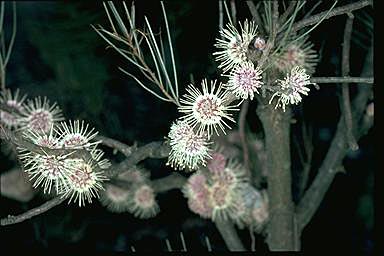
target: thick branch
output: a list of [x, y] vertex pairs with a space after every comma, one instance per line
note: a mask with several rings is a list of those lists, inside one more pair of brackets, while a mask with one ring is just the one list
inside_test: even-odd
[[125, 160], [118, 164], [111, 166], [106, 172], [107, 176], [112, 178], [118, 174], [122, 171], [126, 170], [137, 164], [141, 161], [147, 158], [167, 158], [170, 150], [169, 144], [165, 142], [152, 142], [138, 148], [129, 155]]
[[123, 154], [128, 157], [131, 154], [135, 147], [133, 146], [129, 146], [121, 142], [114, 139], [99, 135], [94, 139], [98, 140], [101, 140], [103, 145], [105, 145], [109, 147], [117, 150]]
[[[339, 15], [352, 12], [352, 11], [360, 9], [372, 4], [372, 0], [360, 0], [360, 1], [333, 9], [325, 18], [326, 19]], [[319, 22], [324, 16], [329, 11], [326, 11], [322, 12], [304, 19], [294, 24], [292, 27], [291, 33], [301, 29], [307, 26], [313, 25]]]
[[222, 221], [216, 220], [218, 221], [215, 221], [216, 226], [230, 251], [245, 251], [245, 249], [240, 239], [237, 234], [237, 232], [233, 224], [229, 221], [225, 221], [221, 220]]
[[372, 77], [351, 77], [345, 76], [347, 77], [313, 77], [310, 79], [312, 83], [354, 83], [369, 84], [373, 84], [374, 82], [374, 78]]
[[41, 214], [62, 203], [66, 198], [63, 198], [57, 197], [53, 199], [49, 201], [48, 201], [41, 205], [28, 211], [16, 216], [13, 216], [9, 215], [8, 217], [1, 219], [1, 226], [9, 225], [19, 223], [32, 218], [33, 217]]
[[291, 188], [291, 172], [290, 168], [291, 163], [290, 154], [290, 113], [289, 109], [285, 112], [275, 109], [272, 104], [258, 106], [257, 112], [263, 125], [265, 137], [265, 145], [267, 156], [268, 178], [268, 191], [270, 210], [270, 219], [267, 230], [268, 236], [267, 240], [270, 250], [275, 251], [291, 251], [295, 250], [294, 210]]

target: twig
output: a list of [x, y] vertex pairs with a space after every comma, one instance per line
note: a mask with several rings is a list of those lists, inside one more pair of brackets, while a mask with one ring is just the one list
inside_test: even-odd
[[249, 0], [245, 2], [247, 3], [247, 4], [253, 18], [253, 19], [258, 26], [259, 32], [260, 30], [261, 35], [265, 36], [266, 34], [265, 30], [264, 29], [262, 21], [258, 11], [258, 6], [260, 5], [256, 5], [253, 3], [254, 2]]
[[263, 50], [263, 54], [259, 62], [258, 61], [258, 66], [261, 67], [264, 63], [270, 56], [269, 55], [270, 52], [274, 46], [277, 33], [277, 24], [279, 16], [278, 9], [278, 1], [273, 1], [273, 5], [272, 22], [272, 28], [270, 32], [269, 38], [266, 45], [265, 49]]
[[250, 177], [252, 173], [250, 169], [249, 158], [249, 153], [248, 144], [246, 138], [245, 130], [246, 120], [246, 116], [248, 111], [249, 105], [249, 100], [247, 99], [242, 103], [241, 110], [239, 116], [239, 132], [243, 153], [243, 162], [247, 172]]
[[227, 221], [221, 220], [216, 220], [215, 222], [216, 226], [230, 251], [245, 251], [245, 249], [239, 237], [238, 237], [236, 229], [234, 227], [233, 223], [231, 223], [228, 219]]
[[[218, 1], [219, 7], [219, 30], [221, 31], [223, 28], [223, 3], [222, 1]], [[223, 39], [223, 36], [222, 37]]]
[[28, 211], [16, 216], [13, 216], [9, 215], [8, 217], [1, 219], [1, 226], [11, 225], [14, 224], [19, 223], [32, 218], [33, 217], [41, 214], [62, 203], [66, 198], [57, 197], [53, 199], [48, 201], [41, 205]]
[[236, 15], [236, 9], [235, 0], [230, 0], [231, 9], [231, 13], [233, 24], [235, 24], [237, 19], [236, 17], [237, 13]]
[[312, 83], [352, 83], [369, 84], [373, 84], [374, 82], [374, 78], [372, 77], [351, 77], [345, 76], [347, 77], [313, 77], [310, 79]]
[[297, 1], [290, 1], [289, 5], [285, 11], [280, 17], [278, 23], [278, 27], [279, 27], [286, 21], [288, 17], [294, 10], [296, 6]]
[[[346, 124], [346, 133], [347, 139], [349, 146], [352, 150], [358, 150], [358, 145], [352, 133], [353, 128], [352, 125], [353, 122], [352, 117], [349, 92], [348, 83], [342, 83], [342, 103], [343, 101], [342, 110], [342, 115], [344, 116]], [[348, 76], [350, 69], [350, 47], [352, 31], [353, 23], [354, 18], [352, 14], [348, 14], [348, 18], [345, 27], [343, 43], [342, 56], [342, 66], [341, 68], [343, 76]]]
[[[352, 12], [352, 11], [360, 9], [372, 4], [372, 0], [360, 0], [360, 1], [350, 4], [335, 8], [335, 9], [330, 12], [329, 13], [325, 19], [328, 19], [335, 16], [343, 14]], [[323, 11], [325, 12], [322, 12], [304, 19], [294, 24], [292, 27], [291, 33], [299, 30], [307, 26], [309, 26], [317, 23], [321, 20], [322, 20], [327, 11]]]

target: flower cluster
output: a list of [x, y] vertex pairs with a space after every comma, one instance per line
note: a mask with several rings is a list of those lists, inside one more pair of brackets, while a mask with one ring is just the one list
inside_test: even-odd
[[107, 207], [110, 211], [119, 213], [124, 212], [128, 212], [134, 214], [134, 216], [144, 219], [153, 217], [158, 213], [160, 209], [155, 197], [155, 193], [150, 185], [148, 171], [137, 166], [133, 166], [133, 167], [117, 176], [117, 180], [125, 182], [126, 186], [115, 184], [106, 184], [105, 189], [102, 193], [100, 200], [101, 204]]
[[249, 225], [254, 224], [258, 226], [264, 225], [268, 216], [267, 208], [263, 213], [266, 211], [266, 215], [259, 214], [261, 204], [263, 209], [267, 207], [260, 193], [250, 185], [246, 175], [244, 167], [240, 164], [232, 160], [227, 162], [225, 157], [219, 153], [214, 153], [212, 159], [207, 162], [208, 172], [200, 170], [189, 177], [188, 181], [183, 188], [183, 193], [188, 199], [188, 205], [191, 210], [204, 218], [209, 218], [213, 220], [224, 220], [231, 219], [241, 227], [245, 224]]
[[69, 198], [69, 202], [73, 201], [78, 202], [79, 206], [83, 206], [86, 202], [91, 202], [93, 197], [98, 197], [98, 191], [102, 189], [102, 182], [107, 179], [102, 170], [107, 168], [111, 165], [107, 159], [102, 159], [104, 153], [96, 147], [101, 141], [93, 142], [90, 141], [98, 134], [92, 130], [88, 131], [88, 125], [84, 126], [84, 122], [77, 121], [69, 121], [69, 125], [62, 121], [56, 129], [51, 122], [49, 129], [47, 130], [41, 126], [37, 129], [28, 129], [23, 132], [24, 138], [40, 148], [32, 150], [30, 148], [18, 147], [19, 157], [23, 164], [25, 171], [34, 182], [33, 187], [43, 186], [43, 193], [50, 193], [54, 186], [56, 194]]
[[[210, 157], [208, 147], [209, 141], [213, 135], [226, 134], [226, 129], [230, 128], [230, 123], [234, 123], [233, 112], [238, 110], [242, 101], [248, 99], [253, 100], [260, 90], [265, 94], [266, 89], [272, 90], [270, 104], [277, 95], [278, 99], [276, 107], [281, 106], [284, 112], [287, 104], [298, 104], [302, 99], [302, 95], [307, 95], [309, 90], [306, 86], [310, 84], [308, 75], [303, 67], [308, 68], [312, 72], [317, 61], [317, 54], [311, 49], [312, 45], [303, 40], [289, 46], [278, 53], [276, 57], [269, 60], [273, 65], [268, 65], [281, 72], [272, 72], [272, 77], [281, 73], [289, 72], [284, 80], [272, 78], [276, 86], [265, 86], [263, 79], [263, 70], [248, 59], [248, 49], [253, 48], [262, 53], [266, 47], [265, 39], [257, 35], [257, 27], [254, 22], [245, 21], [242, 25], [240, 22], [240, 32], [233, 24], [229, 24], [219, 32], [221, 37], [217, 39], [215, 45], [219, 50], [213, 54], [223, 72], [222, 76], [229, 79], [223, 85], [220, 81], [217, 86], [216, 80], [209, 82], [204, 78], [201, 84], [202, 90], [191, 84], [186, 88], [187, 93], [180, 99], [179, 112], [183, 115], [172, 126], [168, 136], [171, 147], [168, 162], [174, 169], [182, 169], [187, 168], [194, 170], [205, 165], [206, 161]], [[235, 105], [236, 99], [241, 101]]]

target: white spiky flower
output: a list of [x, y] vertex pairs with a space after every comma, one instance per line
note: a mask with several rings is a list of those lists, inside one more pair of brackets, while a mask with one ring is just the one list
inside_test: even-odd
[[302, 99], [301, 93], [303, 95], [307, 95], [310, 90], [307, 86], [314, 83], [310, 83], [310, 76], [306, 74], [306, 70], [302, 68], [298, 66], [294, 68], [288, 73], [284, 80], [277, 80], [278, 86], [277, 90], [272, 96], [269, 102], [270, 104], [276, 95], [278, 98], [275, 108], [281, 106], [285, 112], [285, 106], [289, 104], [298, 104]]
[[26, 95], [25, 95], [20, 98], [19, 97], [19, 90], [17, 89], [14, 96], [12, 93], [10, 89], [6, 89], [6, 90], [1, 92], [0, 99], [0, 103], [6, 105], [13, 110], [15, 110], [16, 113], [11, 113], [1, 110], [0, 111], [0, 121], [8, 128], [16, 128], [19, 126], [20, 122], [20, 117], [18, 113], [21, 113], [23, 109], [23, 103], [26, 97]]
[[248, 47], [252, 40], [257, 34], [257, 27], [253, 21], [249, 22], [245, 20], [243, 27], [239, 21], [241, 33], [230, 23], [220, 30], [220, 36], [224, 39], [217, 38], [214, 46], [222, 50], [213, 53], [213, 55], [217, 55], [215, 60], [219, 62], [219, 66], [223, 71], [225, 73], [231, 69], [235, 64], [238, 64], [247, 60], [246, 54], [248, 50]]
[[129, 211], [135, 215], [133, 216], [144, 219], [154, 217], [160, 210], [159, 206], [155, 198], [155, 193], [152, 187], [147, 184], [140, 184], [134, 189], [133, 194], [130, 201], [130, 207]]
[[84, 205], [86, 201], [90, 203], [92, 202], [92, 198], [99, 198], [99, 190], [104, 190], [102, 184], [107, 178], [102, 171], [99, 171], [91, 159], [87, 162], [82, 159], [78, 158], [74, 158], [72, 159], [67, 159], [66, 162], [68, 166], [72, 172], [68, 177], [67, 181], [68, 187], [64, 188], [65, 191], [62, 193], [62, 197], [69, 197], [69, 204], [73, 200], [74, 202], [78, 201], [79, 208]]
[[231, 93], [223, 88], [223, 86], [220, 82], [218, 87], [216, 89], [216, 80], [210, 82], [210, 89], [208, 89], [208, 83], [206, 79], [201, 82], [203, 93], [192, 84], [189, 85], [187, 89], [188, 94], [184, 95], [185, 99], [179, 100], [182, 104], [179, 108], [180, 112], [185, 114], [182, 119], [187, 121], [190, 126], [194, 128], [197, 127], [197, 133], [202, 134], [206, 133], [209, 140], [214, 130], [217, 135], [219, 135], [218, 126], [225, 135], [225, 127], [231, 128], [225, 121], [235, 122], [230, 111], [237, 111], [239, 110], [236, 105], [231, 105]]
[[25, 172], [28, 173], [30, 180], [36, 179], [34, 180], [33, 187], [43, 186], [43, 193], [50, 193], [53, 185], [57, 194], [61, 193], [61, 190], [67, 186], [67, 177], [71, 174], [71, 170], [68, 167], [65, 160], [71, 153], [65, 154], [53, 155], [46, 151], [52, 149], [59, 149], [58, 140], [53, 133], [53, 127], [52, 125], [49, 134], [41, 134], [37, 133], [32, 130], [23, 131], [23, 136], [36, 145], [43, 147], [40, 153], [33, 152], [18, 146], [19, 157], [24, 167]]
[[59, 126], [57, 126], [57, 132], [60, 136], [60, 146], [67, 148], [88, 148], [93, 145], [98, 145], [101, 141], [90, 142], [97, 136], [98, 132], [93, 128], [88, 130], [89, 125], [84, 123], [84, 121], [77, 120], [73, 121], [69, 120], [69, 125], [65, 122], [61, 122]]
[[229, 75], [225, 75], [230, 78], [226, 87], [229, 90], [238, 98], [247, 99], [253, 100], [255, 93], [259, 94], [258, 89], [262, 87], [263, 83], [261, 73], [262, 75], [262, 70], [258, 67], [255, 68], [252, 62], [247, 61], [239, 64], [234, 67]]
[[190, 170], [194, 170], [201, 166], [206, 164], [206, 159], [210, 157], [209, 153], [210, 151], [209, 146], [208, 148], [209, 143], [206, 138], [206, 137], [195, 133], [186, 121], [178, 120], [172, 124], [170, 133], [169, 134], [170, 144], [171, 148], [167, 164], [176, 169], [182, 169], [189, 168]]
[[51, 105], [45, 96], [43, 100], [39, 97], [38, 97], [33, 100], [29, 100], [24, 106], [24, 108], [21, 113], [22, 113], [22, 117], [20, 120], [22, 130], [23, 129], [27, 129], [32, 130], [37, 133], [48, 133], [51, 126], [55, 124], [55, 123], [64, 119], [61, 112], [60, 108], [55, 103]]
[[299, 41], [294, 43], [289, 44], [283, 51], [275, 56], [273, 62], [275, 67], [281, 72], [286, 73], [290, 71], [293, 67], [299, 66], [305, 69], [307, 73], [312, 74], [315, 70], [315, 68], [319, 60], [316, 52], [313, 48], [313, 44], [305, 38], [305, 39]]

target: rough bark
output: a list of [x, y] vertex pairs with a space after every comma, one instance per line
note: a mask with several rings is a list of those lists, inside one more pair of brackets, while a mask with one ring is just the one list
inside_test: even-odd
[[267, 241], [270, 250], [275, 251], [291, 251], [296, 250], [295, 242], [294, 221], [294, 207], [292, 199], [291, 186], [290, 155], [290, 112], [288, 108], [285, 113], [279, 109], [274, 109], [274, 105], [260, 105], [258, 108], [258, 113], [263, 125], [265, 136], [265, 140], [267, 156], [268, 178], [268, 190], [270, 210], [270, 219], [267, 230], [268, 234]]

